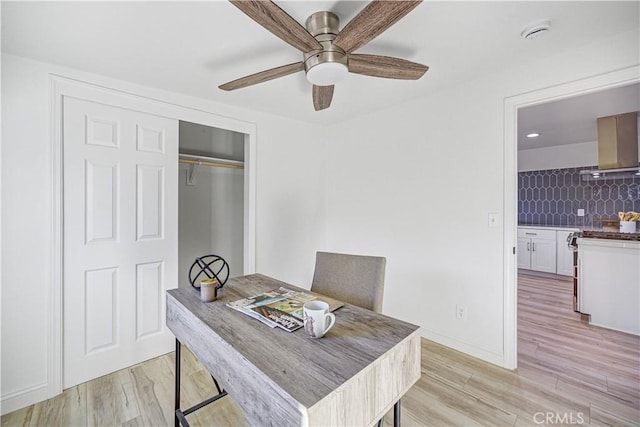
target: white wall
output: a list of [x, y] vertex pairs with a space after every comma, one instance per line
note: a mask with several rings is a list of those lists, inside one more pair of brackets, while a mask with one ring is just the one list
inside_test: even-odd
[[[329, 146], [328, 167], [328, 240], [330, 250], [386, 256], [387, 262], [383, 313], [421, 325], [423, 336], [498, 363], [502, 353], [502, 233], [500, 228], [487, 229], [487, 213], [502, 211], [502, 97], [488, 85], [473, 85], [443, 92], [345, 123], [337, 127]], [[467, 307], [468, 321], [455, 321], [456, 303]]]
[[[536, 58], [536, 62], [489, 76], [334, 126], [328, 138], [328, 250], [387, 256], [387, 267], [384, 312], [420, 325], [423, 336], [501, 365], [505, 354], [503, 341], [504, 285], [503, 255], [510, 247], [504, 248], [502, 227], [488, 228], [488, 212], [504, 213], [504, 98], [639, 64], [639, 32], [635, 31], [551, 58]], [[467, 321], [455, 319], [456, 303], [467, 307]]]
[[598, 154], [597, 141], [588, 142], [525, 150], [518, 151], [518, 172], [580, 167], [592, 167], [598, 165]]
[[48, 397], [51, 368], [47, 366], [48, 355], [54, 343], [50, 342], [47, 322], [52, 279], [52, 240], [53, 236], [52, 211], [52, 144], [50, 130], [50, 97], [49, 74], [53, 73], [107, 87], [254, 123], [257, 129], [257, 174], [256, 267], [258, 271], [301, 286], [309, 286], [313, 272], [315, 251], [326, 247], [326, 223], [324, 203], [325, 145], [320, 140], [323, 128], [279, 117], [226, 106], [200, 99], [175, 94], [3, 54], [2, 59], [2, 274], [2, 362], [1, 370], [2, 414]]
[[244, 170], [217, 167], [199, 166], [195, 174], [194, 185], [187, 185], [188, 165], [181, 164], [179, 170], [179, 249], [178, 275], [180, 287], [190, 287], [188, 272], [196, 257], [213, 254], [223, 257], [229, 265], [229, 277], [241, 276], [243, 272]]
[[180, 152], [189, 154], [202, 155], [220, 158], [240, 161], [244, 161], [244, 134], [214, 127], [182, 121], [179, 127]]
[[51, 281], [51, 153], [48, 126], [49, 108], [47, 75], [30, 68], [15, 67], [2, 55], [2, 179], [2, 275], [1, 336], [2, 364], [1, 369], [2, 413], [5, 413], [5, 400], [13, 398], [19, 399], [22, 392], [27, 391], [37, 400], [47, 397], [48, 369], [47, 365], [48, 335], [48, 292]]
[[[598, 148], [597, 141], [571, 144], [518, 151], [518, 172], [566, 168], [583, 167], [592, 167], [598, 165]], [[638, 139], [638, 143], [639, 163], [640, 161], [640, 133]], [[640, 130], [640, 113], [638, 116], [638, 127]]]

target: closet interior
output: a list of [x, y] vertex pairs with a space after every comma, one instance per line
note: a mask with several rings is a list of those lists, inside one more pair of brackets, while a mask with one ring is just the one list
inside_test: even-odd
[[229, 263], [230, 277], [243, 275], [244, 235], [244, 178], [245, 134], [188, 122], [179, 121], [179, 258], [178, 262], [180, 287], [189, 287], [189, 269], [196, 257], [211, 254], [219, 255]]

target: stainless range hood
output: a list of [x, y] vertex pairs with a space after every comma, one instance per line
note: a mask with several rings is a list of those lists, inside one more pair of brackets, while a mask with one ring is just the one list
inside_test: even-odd
[[605, 178], [611, 179], [640, 176], [640, 167], [638, 157], [638, 111], [597, 119], [598, 129], [598, 169], [580, 171], [583, 180], [601, 180]]

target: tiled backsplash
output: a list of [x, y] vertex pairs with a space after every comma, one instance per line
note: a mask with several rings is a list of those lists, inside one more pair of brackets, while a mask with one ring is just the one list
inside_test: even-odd
[[[582, 181], [578, 171], [588, 169], [598, 169], [594, 166], [588, 167], [522, 172], [518, 173], [518, 218], [519, 224], [551, 225], [560, 226], [599, 226], [603, 225], [596, 219], [605, 218], [616, 218], [619, 211], [632, 211], [640, 212], [640, 177], [617, 179], [604, 179], [600, 181]], [[585, 209], [585, 217], [577, 217], [577, 209]]]

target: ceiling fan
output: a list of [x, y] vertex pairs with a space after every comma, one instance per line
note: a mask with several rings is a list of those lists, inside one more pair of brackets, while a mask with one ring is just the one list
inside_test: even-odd
[[316, 111], [328, 108], [331, 104], [335, 84], [349, 72], [368, 76], [409, 80], [417, 80], [428, 70], [428, 66], [398, 58], [375, 55], [353, 53], [393, 25], [417, 6], [423, 0], [373, 0], [363, 9], [340, 31], [339, 26], [339, 18], [331, 12], [325, 11], [317, 12], [308, 17], [305, 28], [273, 2], [264, 0], [229, 0], [240, 10], [266, 29], [303, 53], [303, 61], [285, 65], [246, 76], [219, 86], [223, 90], [229, 91], [250, 86], [304, 70], [307, 78], [313, 85], [313, 103]]

